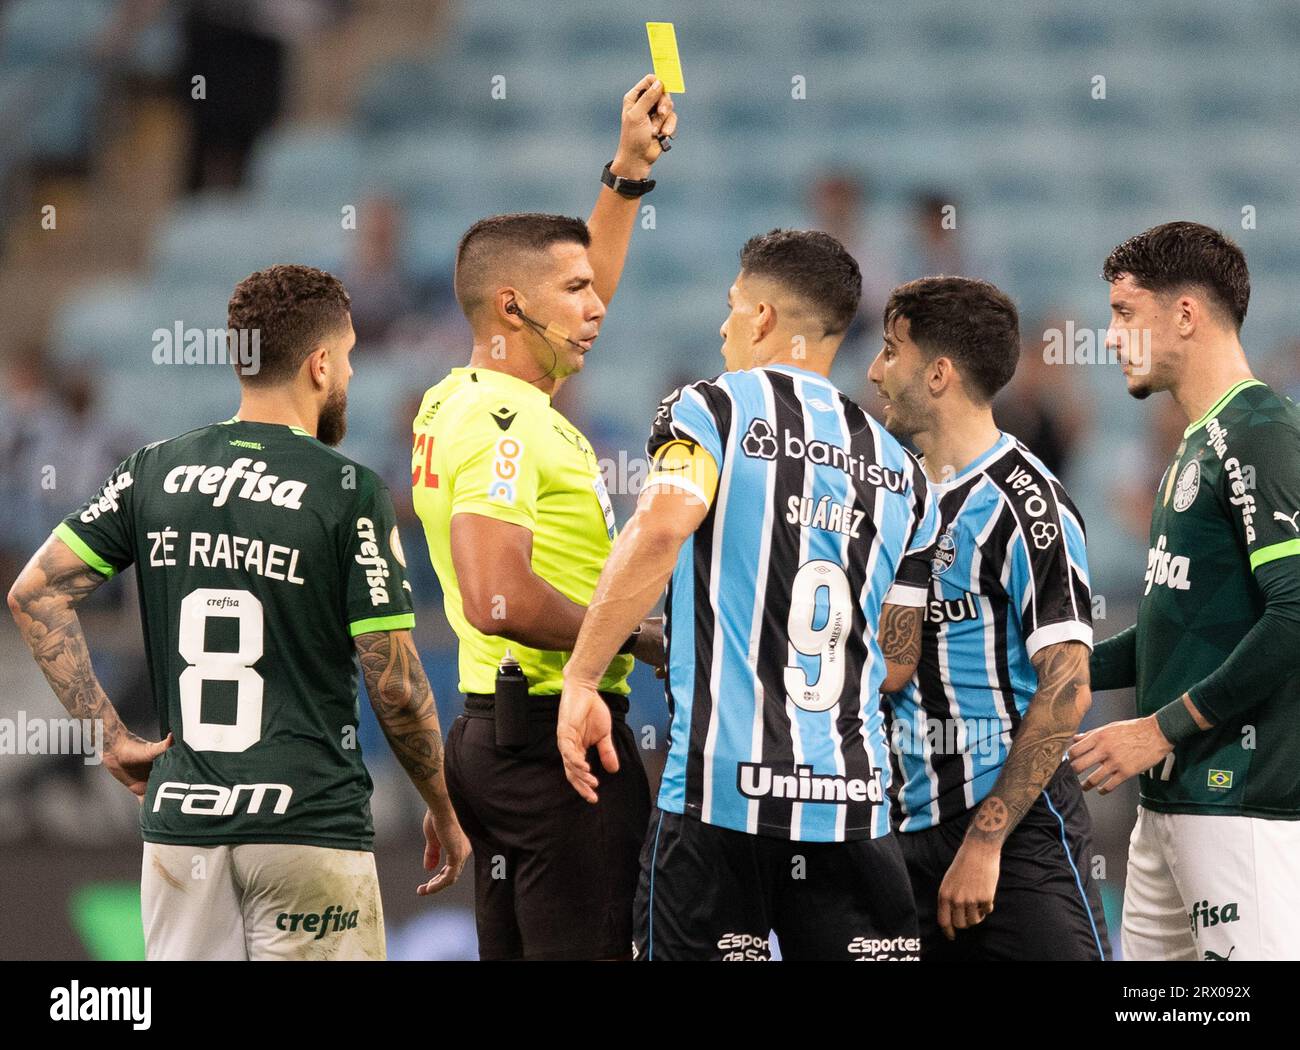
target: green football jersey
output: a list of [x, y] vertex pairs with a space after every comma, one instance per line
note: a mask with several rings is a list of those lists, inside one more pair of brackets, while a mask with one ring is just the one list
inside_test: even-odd
[[134, 564], [138, 583], [146, 656], [162, 734], [173, 733], [175, 742], [153, 765], [141, 811], [141, 830], [146, 841], [185, 844], [292, 843], [368, 851], [374, 841], [369, 802], [372, 786], [357, 743], [358, 685], [352, 638], [364, 632], [410, 628], [414, 621], [402, 550], [389, 493], [374, 473], [316, 440], [298, 428], [235, 419], [145, 447], [126, 459], [101, 491], [55, 531], [88, 564], [108, 576]]
[[[1235, 384], [1201, 419], [1190, 425], [1157, 491], [1136, 638], [1136, 695], [1139, 715], [1151, 715], [1218, 669], [1263, 613], [1264, 598], [1253, 574], [1261, 565], [1300, 555], [1300, 409], [1256, 379]], [[1141, 805], [1161, 812], [1241, 815], [1286, 819], [1300, 819], [1300, 776], [1296, 773], [1300, 744], [1300, 682], [1292, 675], [1270, 695], [1261, 695], [1247, 713], [1180, 743], [1162, 764], [1140, 776]]]

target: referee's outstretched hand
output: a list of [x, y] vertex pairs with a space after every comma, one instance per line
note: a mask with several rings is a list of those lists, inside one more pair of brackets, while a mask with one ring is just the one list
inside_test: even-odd
[[595, 746], [605, 771], [612, 773], [618, 772], [619, 764], [612, 738], [612, 720], [609, 708], [593, 686], [571, 682], [566, 678], [563, 688], [557, 723], [557, 743], [563, 762], [566, 778], [582, 798], [593, 804], [599, 800], [596, 791], [598, 782], [587, 756], [590, 749]]
[[623, 96], [620, 135], [614, 166], [617, 174], [623, 174], [633, 178], [644, 178], [648, 176], [650, 167], [664, 152], [663, 143], [677, 131], [677, 117], [671, 97], [652, 74], [647, 74]]

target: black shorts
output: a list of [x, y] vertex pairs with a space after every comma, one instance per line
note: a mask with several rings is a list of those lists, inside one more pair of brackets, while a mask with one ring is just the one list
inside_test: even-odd
[[688, 960], [757, 961], [771, 958], [770, 933], [775, 930], [783, 960], [915, 960], [919, 947], [915, 914], [904, 862], [895, 836], [833, 843], [802, 842], [744, 833], [703, 823], [696, 818], [655, 809], [642, 854], [635, 912], [635, 954], [638, 959], [675, 961]]
[[649, 785], [635, 738], [625, 721], [627, 698], [604, 694], [614, 713], [613, 738], [620, 765], [618, 774], [605, 773], [593, 748], [588, 757], [599, 780], [599, 804], [585, 802], [567, 782], [555, 738], [558, 697], [535, 697], [529, 743], [517, 752], [497, 748], [490, 703], [468, 697], [465, 714], [454, 720], [446, 744], [446, 774], [450, 798], [474, 851], [477, 932], [481, 959], [607, 959], [627, 957], [632, 943], [631, 917], [639, 850], [650, 815]]
[[1077, 777], [1065, 763], [1004, 843], [993, 911], [977, 926], [956, 932], [956, 939], [949, 942], [937, 925], [937, 905], [940, 886], [964, 838], [973, 811], [922, 831], [899, 833], [917, 905], [925, 961], [1092, 960], [1112, 958], [1098, 885], [1091, 877], [1091, 823]]

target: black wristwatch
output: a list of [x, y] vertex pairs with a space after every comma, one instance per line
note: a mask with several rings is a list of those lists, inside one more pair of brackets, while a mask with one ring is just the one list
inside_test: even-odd
[[618, 651], [620, 655], [632, 654], [635, 648], [643, 629], [642, 625], [639, 624], [633, 632], [627, 638]]
[[614, 175], [611, 170], [612, 161], [605, 165], [601, 175], [601, 182], [620, 195], [630, 199], [638, 198], [652, 191], [656, 184], [654, 179], [635, 180]]

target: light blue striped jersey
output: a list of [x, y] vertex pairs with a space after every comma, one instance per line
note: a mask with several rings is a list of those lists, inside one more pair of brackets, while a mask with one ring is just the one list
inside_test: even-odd
[[879, 690], [887, 670], [875, 635], [886, 596], [900, 577], [891, 601], [921, 605], [929, 569], [923, 555], [938, 534], [935, 514], [921, 467], [880, 425], [820, 374], [781, 365], [724, 374], [677, 390], [660, 405], [647, 448], [650, 457], [672, 440], [703, 447], [718, 465], [718, 488], [707, 517], [682, 548], [670, 582], [666, 611], [670, 745], [658, 806], [734, 830], [806, 841], [838, 841], [887, 835], [889, 771]]
[[1073, 639], [1092, 646], [1090, 595], [1083, 520], [1052, 472], [1011, 435], [1001, 434], [995, 444], [953, 479], [930, 483], [939, 514], [939, 538], [930, 553], [932, 577], [924, 619], [920, 665], [911, 685], [887, 698], [891, 752], [903, 780], [895, 802], [894, 821], [901, 831], [921, 830], [974, 808], [991, 790], [1039, 681], [1031, 659], [1044, 646]]

